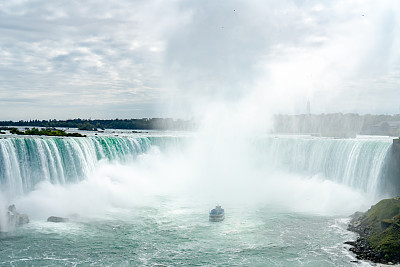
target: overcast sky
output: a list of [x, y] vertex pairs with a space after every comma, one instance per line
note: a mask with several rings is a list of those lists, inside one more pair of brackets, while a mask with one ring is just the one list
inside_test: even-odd
[[400, 114], [400, 0], [339, 0], [335, 1], [291, 0], [176, 0], [86, 1], [8, 0], [0, 2], [0, 120], [40, 119], [173, 117], [189, 118], [205, 112], [212, 105], [234, 106], [234, 110], [254, 108], [254, 113], [305, 113], [308, 100], [313, 113], [346, 112]]

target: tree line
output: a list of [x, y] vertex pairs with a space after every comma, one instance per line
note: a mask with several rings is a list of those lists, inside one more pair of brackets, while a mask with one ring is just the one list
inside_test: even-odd
[[57, 120], [56, 119], [50, 120], [36, 120], [4, 121], [0, 121], [0, 126], [28, 126], [52, 128], [56, 127], [73, 128], [77, 128], [80, 130], [85, 130], [112, 129], [146, 130], [190, 130], [194, 128], [194, 124], [193, 120], [180, 120], [182, 119], [175, 120], [171, 118], [153, 118], [131, 119], [112, 119], [108, 120], [94, 119], [79, 119]]

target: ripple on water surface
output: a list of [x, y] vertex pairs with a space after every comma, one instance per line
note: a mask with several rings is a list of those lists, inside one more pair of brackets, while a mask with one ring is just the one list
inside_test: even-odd
[[0, 265], [27, 266], [70, 266], [83, 265], [132, 266], [152, 266], [156, 265], [167, 266], [284, 266], [352, 266], [354, 258], [342, 243], [355, 238], [353, 234], [345, 230], [347, 220], [341, 218], [282, 212], [267, 208], [248, 210], [228, 208], [225, 221], [218, 223], [208, 222], [208, 210], [193, 208], [162, 205], [158, 207], [146, 207], [138, 208], [134, 211], [119, 211], [102, 218], [72, 221], [67, 223], [51, 223], [35, 221], [10, 233], [3, 234], [0, 239]]

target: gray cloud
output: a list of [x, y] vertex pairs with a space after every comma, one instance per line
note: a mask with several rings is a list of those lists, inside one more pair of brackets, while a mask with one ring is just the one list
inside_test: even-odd
[[[69, 106], [80, 105], [83, 109], [85, 105], [103, 107], [109, 103], [132, 103], [132, 105], [147, 106], [140, 103], [159, 102], [157, 65], [161, 64], [159, 49], [162, 41], [158, 35], [153, 36], [145, 14], [150, 7], [145, 1], [123, 2], [113, 5], [98, 2], [62, 1], [53, 2], [41, 1], [24, 2], [10, 1], [1, 4], [0, 9], [0, 52], [2, 59], [0, 66], [0, 95], [3, 100], [1, 108], [10, 112], [2, 112], [2, 116], [7, 119], [18, 114], [22, 119], [38, 110], [36, 106], [25, 104], [38, 101], [47, 106], [56, 106], [65, 111]], [[14, 97], [26, 99], [24, 106], [15, 105], [20, 101], [9, 101], [13, 105], [7, 105], [3, 99], [10, 99]], [[26, 111], [16, 113], [14, 109]], [[137, 116], [133, 113], [125, 116]], [[101, 112], [93, 110], [94, 114]]]
[[51, 118], [116, 116], [121, 117], [152, 116], [189, 116], [211, 102], [239, 103], [250, 96], [257, 99], [254, 104], [268, 106], [271, 112], [301, 112], [306, 101], [311, 99], [314, 112], [358, 111], [363, 112], [398, 112], [398, 108], [380, 104], [391, 103], [400, 96], [396, 86], [399, 82], [400, 54], [399, 4], [395, 1], [293, 1], [289, 0], [211, 1], [179, 1], [143, 0], [110, 2], [106, 1], [3, 1], [0, 6], [0, 119]]

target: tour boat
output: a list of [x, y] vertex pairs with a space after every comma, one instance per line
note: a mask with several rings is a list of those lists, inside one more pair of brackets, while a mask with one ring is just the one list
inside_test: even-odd
[[221, 208], [218, 204], [214, 210], [213, 208], [209, 214], [209, 220], [213, 222], [218, 222], [223, 221], [225, 217], [224, 213], [224, 209]]

